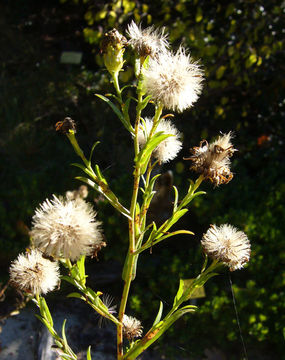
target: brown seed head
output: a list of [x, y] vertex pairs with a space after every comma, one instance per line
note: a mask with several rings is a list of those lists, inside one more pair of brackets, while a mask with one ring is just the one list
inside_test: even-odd
[[108, 52], [108, 48], [111, 47], [114, 49], [118, 49], [119, 50], [127, 45], [127, 39], [114, 28], [108, 32], [104, 34], [104, 37], [101, 43], [100, 52], [103, 53], [103, 54]]
[[189, 150], [192, 155], [188, 158], [184, 158], [184, 160], [191, 160], [192, 162], [190, 169], [194, 171], [213, 182], [215, 186], [228, 183], [234, 176], [230, 170], [230, 158], [236, 150], [233, 146], [230, 141], [232, 137], [232, 133], [230, 132], [219, 137], [217, 140], [210, 144], [205, 140], [201, 141], [199, 147], [194, 147]]
[[74, 120], [69, 117], [67, 117], [62, 121], [58, 121], [55, 125], [56, 131], [59, 131], [63, 133], [64, 134], [68, 134], [70, 129], [71, 130], [73, 130], [75, 134], [76, 132], [76, 124]]

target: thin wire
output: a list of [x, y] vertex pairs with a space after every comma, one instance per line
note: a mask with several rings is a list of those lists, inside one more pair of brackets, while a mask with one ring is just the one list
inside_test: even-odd
[[230, 285], [233, 302], [235, 313], [237, 321], [240, 337], [242, 344], [245, 357], [245, 360], [248, 360], [248, 357], [246, 348], [240, 324], [239, 317], [237, 309], [236, 301], [233, 289], [231, 277], [230, 273], [228, 271], [228, 276]]

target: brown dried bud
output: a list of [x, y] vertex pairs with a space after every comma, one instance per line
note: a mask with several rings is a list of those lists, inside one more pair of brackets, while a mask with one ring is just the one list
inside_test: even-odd
[[120, 49], [127, 45], [127, 39], [114, 28], [108, 32], [104, 34], [104, 37], [101, 43], [100, 52], [104, 54], [108, 52], [108, 48], [111, 47], [115, 49]]
[[70, 129], [71, 130], [75, 133], [76, 133], [76, 125], [74, 120], [69, 117], [67, 117], [62, 121], [58, 121], [55, 125], [56, 131], [59, 131], [63, 133], [64, 134], [68, 134]]

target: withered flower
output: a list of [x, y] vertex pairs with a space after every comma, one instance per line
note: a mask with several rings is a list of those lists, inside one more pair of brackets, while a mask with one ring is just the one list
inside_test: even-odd
[[55, 289], [59, 283], [59, 267], [57, 262], [51, 261], [43, 257], [41, 252], [38, 250], [31, 250], [30, 253], [20, 254], [17, 259], [12, 262], [10, 268], [10, 281], [11, 285], [23, 291], [30, 293], [34, 295], [39, 294], [44, 294]]
[[124, 314], [122, 322], [123, 324], [123, 334], [127, 339], [131, 341], [135, 338], [141, 337], [143, 332], [142, 330], [143, 328], [140, 321], [134, 317], [129, 316]]
[[216, 186], [227, 183], [233, 178], [233, 174], [230, 170], [230, 158], [236, 150], [231, 143], [232, 133], [228, 132], [230, 133], [219, 136], [217, 140], [210, 144], [206, 140], [202, 140], [199, 147], [194, 147], [189, 151], [193, 154], [188, 158], [184, 158], [184, 160], [191, 160], [192, 162], [190, 169], [196, 172], [201, 175], [206, 179], [209, 179]]
[[74, 120], [69, 117], [67, 117], [62, 121], [58, 121], [55, 125], [56, 131], [59, 131], [64, 134], [68, 134], [70, 129], [71, 130], [75, 133], [76, 133], [76, 124]]
[[137, 53], [140, 57], [145, 58], [146, 56], [155, 57], [159, 53], [163, 52], [167, 50], [169, 46], [167, 39], [168, 35], [165, 33], [164, 29], [156, 29], [152, 26], [142, 30], [141, 25], [136, 25], [133, 20], [128, 26], [127, 33], [130, 38], [128, 43]]

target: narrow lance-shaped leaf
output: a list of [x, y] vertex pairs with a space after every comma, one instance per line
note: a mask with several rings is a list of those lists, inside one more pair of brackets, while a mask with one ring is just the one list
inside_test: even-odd
[[65, 332], [66, 319], [64, 319], [62, 326], [62, 338], [65, 348], [68, 348], [68, 345]]
[[156, 317], [153, 324], [153, 327], [159, 323], [160, 322], [163, 311], [163, 304], [161, 300], [160, 303], [160, 304], [157, 316]]
[[164, 223], [156, 232], [153, 231], [150, 236], [147, 242], [151, 241], [152, 242], [158, 239], [159, 239], [159, 237], [163, 236], [165, 232], [169, 230], [171, 226], [173, 226], [187, 211], [188, 213], [188, 209], [183, 209], [178, 211], [174, 214], [167, 220]]
[[175, 213], [176, 212], [179, 198], [178, 188], [177, 190], [176, 186], [173, 186], [174, 191], [175, 195], [173, 207], [173, 213]]
[[78, 293], [74, 292], [73, 292], [69, 294], [68, 293], [67, 298], [78, 298], [82, 300], [85, 300], [85, 297], [82, 295]]
[[113, 207], [114, 207], [121, 213], [125, 216], [130, 219], [130, 217], [129, 210], [128, 210], [120, 204], [119, 200], [118, 199], [112, 191], [108, 188], [108, 190], [106, 193], [106, 189], [102, 189], [102, 187], [96, 184], [96, 183], [89, 179], [85, 177], [77, 177], [75, 178], [87, 184], [93, 188], [105, 197], [110, 203]]
[[78, 261], [77, 262], [77, 266], [79, 273], [80, 278], [83, 284], [85, 285], [86, 281], [85, 268], [85, 255], [82, 255]]
[[100, 98], [108, 104], [112, 109], [124, 126], [128, 131], [132, 132], [132, 129], [130, 125], [122, 113], [118, 108], [111, 100], [104, 96], [99, 94], [95, 94], [96, 96]]
[[91, 149], [89, 159], [89, 163], [91, 166], [91, 162], [93, 154], [93, 153], [97, 145], [100, 144], [100, 141], [98, 141], [94, 143]]
[[37, 314], [34, 315], [41, 321], [51, 334], [53, 337], [56, 334], [53, 328], [54, 327], [51, 327], [49, 322], [41, 316]]
[[91, 346], [89, 346], [87, 350], [86, 357], [87, 360], [92, 360], [91, 355]]
[[50, 312], [46, 302], [44, 298], [42, 297], [40, 297], [40, 311], [43, 317], [47, 319], [47, 320], [51, 326], [52, 328], [53, 326], [53, 320]]

